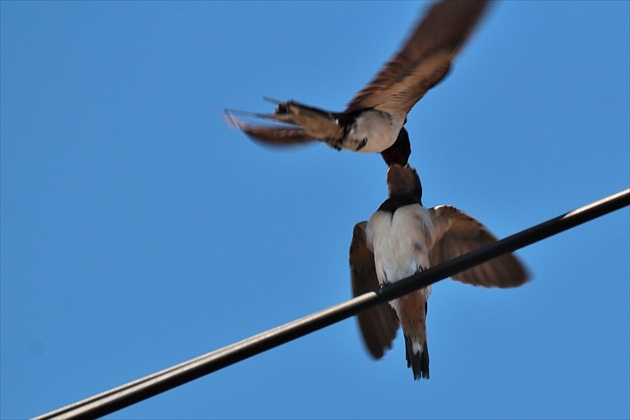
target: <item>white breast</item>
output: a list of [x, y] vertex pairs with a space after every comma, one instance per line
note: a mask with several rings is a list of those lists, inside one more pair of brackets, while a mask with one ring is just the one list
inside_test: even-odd
[[347, 137], [347, 143], [346, 147], [354, 149], [366, 139], [368, 140], [365, 146], [357, 151], [368, 153], [379, 153], [388, 148], [395, 142], [404, 122], [396, 120], [388, 114], [378, 111], [366, 111], [357, 118]]
[[375, 266], [379, 284], [392, 283], [412, 275], [418, 271], [429, 267], [428, 249], [432, 243], [434, 235], [433, 225], [427, 209], [418, 204], [400, 207], [393, 213], [378, 211], [369, 219], [366, 230], [367, 240], [372, 247], [375, 259]]

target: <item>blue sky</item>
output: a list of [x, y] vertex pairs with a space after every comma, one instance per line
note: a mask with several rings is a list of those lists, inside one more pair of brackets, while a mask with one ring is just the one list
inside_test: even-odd
[[[426, 5], [413, 3], [111, 2], [3, 2], [1, 6], [1, 369], [1, 418], [29, 417], [47, 412], [340, 302], [350, 296], [348, 249], [354, 223], [367, 219], [386, 197], [385, 166], [379, 156], [334, 151], [322, 144], [282, 151], [261, 147], [224, 123], [222, 108], [272, 111], [261, 95], [340, 110], [397, 49]], [[629, 417], [629, 213], [627, 208], [518, 252], [533, 274], [533, 281], [517, 290], [488, 290], [446, 281], [434, 286], [428, 320], [432, 379], [415, 383], [405, 363], [402, 335], [382, 361], [373, 362], [362, 347], [354, 320], [348, 320], [111, 415], [115, 418], [623, 418]], [[507, 2], [496, 5], [461, 54], [451, 74], [410, 111], [408, 125], [413, 151], [410, 161], [423, 179], [425, 205], [452, 204], [479, 219], [501, 237], [629, 187], [630, 167], [629, 2]]]

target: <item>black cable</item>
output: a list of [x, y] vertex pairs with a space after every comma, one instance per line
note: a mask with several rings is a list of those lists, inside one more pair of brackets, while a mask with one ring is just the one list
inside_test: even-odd
[[376, 291], [367, 293], [329, 308], [277, 327], [254, 336], [105, 392], [40, 416], [34, 420], [40, 420], [58, 417], [77, 419], [100, 417], [134, 404], [265, 351], [355, 315], [368, 308], [394, 299], [418, 289], [429, 285], [476, 265], [480, 264], [505, 253], [511, 252], [611, 212], [630, 205], [630, 188], [599, 201], [552, 219], [429, 269]]

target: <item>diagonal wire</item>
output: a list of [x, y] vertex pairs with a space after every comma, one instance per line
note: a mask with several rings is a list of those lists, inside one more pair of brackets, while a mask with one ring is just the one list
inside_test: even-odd
[[121, 409], [268, 350], [355, 315], [368, 308], [394, 299], [418, 289], [424, 287], [501, 255], [519, 249], [614, 211], [630, 205], [630, 188], [598, 201], [544, 222], [498, 241], [392, 284], [379, 290], [373, 291], [288, 323], [142, 378], [35, 418], [39, 420], [54, 418], [62, 418], [75, 419], [100, 417]]

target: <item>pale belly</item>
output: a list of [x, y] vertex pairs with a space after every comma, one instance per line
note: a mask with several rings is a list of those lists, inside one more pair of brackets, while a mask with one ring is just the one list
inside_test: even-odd
[[419, 205], [410, 205], [399, 208], [393, 215], [387, 212], [377, 212], [370, 218], [367, 228], [368, 239], [371, 243], [374, 252], [377, 277], [381, 285], [398, 281], [412, 275], [429, 267], [428, 248], [430, 243], [433, 229], [428, 210]]
[[380, 153], [393, 145], [397, 138], [399, 133], [402, 128], [404, 121], [399, 121], [395, 119], [388, 114], [378, 111], [367, 111], [357, 118], [342, 146], [343, 148], [366, 153]]

